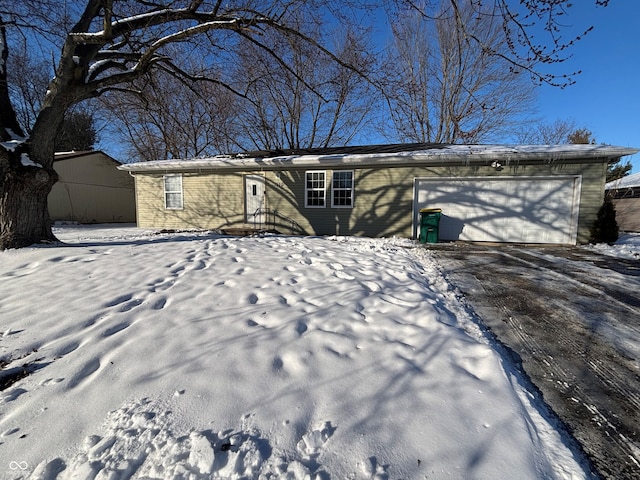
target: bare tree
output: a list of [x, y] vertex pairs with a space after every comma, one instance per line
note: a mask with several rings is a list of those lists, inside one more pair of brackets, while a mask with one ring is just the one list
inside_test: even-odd
[[235, 134], [233, 130], [237, 99], [231, 92], [215, 83], [199, 81], [188, 85], [166, 72], [153, 72], [141, 79], [134, 82], [135, 92], [111, 93], [103, 96], [102, 101], [104, 108], [112, 114], [114, 121], [113, 127], [123, 139], [123, 146], [129, 161], [145, 161], [196, 157], [230, 151]]
[[[393, 41], [382, 81], [389, 107], [390, 115], [397, 134], [404, 140], [442, 143], [477, 142], [509, 132], [523, 115], [532, 109], [534, 97], [534, 86], [527, 77], [514, 73], [502, 56], [509, 53], [509, 46], [504, 37], [501, 24], [494, 15], [481, 14], [484, 10], [477, 10], [473, 0], [458, 0], [455, 10], [445, 6], [437, 15], [428, 18], [412, 9], [394, 12], [395, 19], [392, 23]], [[482, 49], [468, 39], [470, 34], [487, 47]]]
[[[555, 145], [556, 144], [596, 144], [596, 140], [591, 130], [585, 127], [577, 127], [575, 120], [563, 120], [559, 119], [551, 123], [542, 123], [520, 133], [518, 137], [520, 143], [539, 144]], [[632, 168], [631, 164], [628, 160], [622, 163], [622, 159], [618, 158], [610, 161], [607, 166], [606, 183], [623, 177], [629, 174]]]
[[576, 121], [572, 119], [558, 119], [550, 123], [540, 123], [534, 124], [518, 132], [516, 136], [518, 142], [525, 144], [538, 144], [553, 145], [571, 143], [569, 137], [573, 132], [577, 131]]
[[[621, 178], [628, 175], [632, 169], [632, 165], [629, 160], [622, 162], [622, 158], [609, 160], [607, 167], [606, 182], [610, 182]], [[596, 140], [591, 131], [586, 128], [578, 128], [567, 135], [567, 143], [576, 144], [596, 144]], [[611, 207], [611, 205], [605, 205], [604, 209]]]
[[[53, 166], [56, 134], [64, 119], [65, 113], [74, 105], [110, 92], [125, 91], [134, 88], [134, 82], [157, 68], [185, 81], [209, 80], [233, 91], [230, 80], [206, 72], [193, 72], [186, 61], [193, 52], [205, 59], [212, 72], [218, 72], [221, 61], [232, 55], [231, 47], [243, 42], [261, 46], [261, 34], [272, 30], [285, 37], [299, 37], [329, 55], [327, 50], [299, 31], [286, 25], [291, 13], [307, 11], [309, 16], [317, 15], [322, 2], [245, 0], [228, 4], [217, 0], [178, 0], [167, 2], [136, 0], [117, 2], [110, 0], [86, 0], [82, 2], [26, 1], [0, 5], [0, 169], [0, 249], [19, 247], [37, 242], [54, 240], [48, 215], [47, 196], [57, 179]], [[28, 138], [20, 126], [11, 103], [7, 80], [8, 30], [15, 31], [21, 28], [32, 28], [32, 35], [40, 34], [58, 48], [55, 76], [51, 80]], [[278, 58], [281, 63], [287, 64], [286, 58]], [[172, 55], [178, 50], [184, 53], [178, 56]]]
[[[356, 35], [355, 29], [348, 29], [341, 34], [331, 31], [329, 36], [341, 39], [334, 48], [335, 56], [341, 60], [342, 64], [325, 55], [319, 55], [315, 48], [300, 38], [269, 35], [263, 42], [268, 43], [269, 51], [265, 51], [261, 45], [254, 45], [241, 51], [237, 77], [245, 80], [240, 88], [247, 93], [239, 112], [238, 122], [242, 133], [239, 143], [242, 148], [257, 149], [305, 148], [348, 144], [354, 136], [362, 131], [365, 118], [372, 108], [373, 98], [371, 84], [362, 78], [370, 72], [373, 62], [362, 37]], [[330, 42], [320, 38], [321, 25], [315, 23], [313, 31], [306, 34], [325, 43]], [[285, 65], [274, 60], [273, 51], [279, 58], [287, 55], [289, 61]]]
[[7, 72], [11, 98], [16, 110], [16, 114], [19, 122], [24, 131], [29, 132], [34, 123], [39, 111], [51, 77], [53, 73], [53, 69], [45, 60], [32, 57], [29, 53], [25, 42], [20, 42], [17, 50], [8, 60]]
[[[574, 0], [441, 0], [437, 1], [425, 0], [398, 0], [399, 4], [407, 6], [429, 20], [438, 20], [445, 16], [452, 16], [457, 30], [461, 32], [465, 42], [475, 49], [481, 51], [486, 55], [503, 59], [510, 70], [516, 73], [527, 72], [535, 82], [564, 87], [573, 84], [580, 71], [560, 73], [545, 72], [545, 67], [564, 62], [570, 55], [570, 48], [591, 31], [595, 26], [571, 28], [565, 21]], [[502, 33], [502, 38], [508, 49], [504, 50], [501, 42], [498, 49], [482, 35], [478, 35], [466, 18], [466, 7], [470, 7], [478, 18], [489, 17], [498, 22]], [[606, 7], [610, 0], [591, 0], [596, 7]]]
[[[343, 61], [303, 32], [288, 24], [289, 19], [324, 17], [362, 2], [319, 0], [311, 2], [303, 0], [239, 0], [231, 3], [218, 0], [127, 0], [80, 0], [72, 2], [53, 0], [23, 0], [0, 3], [0, 249], [25, 246], [37, 242], [54, 240], [48, 216], [47, 196], [57, 179], [53, 166], [56, 134], [68, 110], [75, 105], [111, 92], [130, 91], [136, 81], [155, 69], [160, 69], [185, 81], [209, 80], [237, 94], [229, 77], [219, 75], [234, 57], [239, 44], [256, 45], [271, 54], [279, 65], [290, 65], [290, 59], [271, 50], [261, 40], [266, 32], [276, 32], [284, 37], [302, 39], [338, 63], [347, 66]], [[462, 36], [456, 36], [458, 43], [474, 44], [483, 57], [504, 58], [514, 71], [527, 71], [538, 80], [553, 83], [554, 78], [537, 72], [536, 65], [558, 60], [580, 35], [566, 42], [562, 38], [559, 18], [570, 2], [566, 0], [528, 0], [511, 4], [511, 0], [442, 0], [450, 5]], [[9, 44], [32, 38], [49, 47], [56, 66], [30, 132], [24, 132], [12, 103], [8, 83]], [[510, 54], [504, 55], [466, 26], [459, 3], [470, 1], [480, 17], [488, 2], [494, 5], [489, 17], [500, 19]], [[192, 72], [187, 61], [191, 55], [198, 55], [211, 70], [205, 72]], [[541, 23], [550, 36], [549, 45], [534, 43], [532, 33]], [[428, 16], [426, 9], [410, 0], [396, 0]], [[472, 132], [468, 127], [456, 124], [458, 131]], [[594, 0], [599, 5], [606, 5], [609, 0]], [[31, 33], [21, 35], [26, 28]]]
[[[18, 121], [23, 131], [30, 134], [42, 105], [49, 81], [53, 73], [53, 68], [49, 63], [41, 59], [30, 56], [25, 42], [21, 42], [17, 52], [9, 58], [7, 73], [11, 99], [16, 111]], [[57, 136], [56, 145], [56, 150], [90, 150], [98, 140], [97, 122], [98, 116], [94, 104], [85, 103], [80, 106], [76, 105], [68, 110], [65, 114], [65, 119]]]
[[595, 144], [596, 142], [591, 131], [585, 128], [579, 128], [581, 129], [576, 129], [567, 136], [568, 143], [575, 144]]

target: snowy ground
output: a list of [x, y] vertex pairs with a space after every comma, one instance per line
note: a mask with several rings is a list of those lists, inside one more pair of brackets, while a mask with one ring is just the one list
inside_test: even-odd
[[589, 247], [594, 250], [607, 255], [615, 256], [632, 259], [640, 259], [640, 234], [636, 233], [630, 234], [623, 234], [614, 245], [600, 244]]
[[[0, 393], [0, 478], [67, 479], [175, 478], [286, 479], [589, 478], [582, 459], [548, 418], [544, 406], [524, 389], [510, 365], [486, 339], [439, 272], [428, 251], [407, 240], [281, 237], [237, 238], [205, 234], [160, 234], [134, 228], [65, 226], [56, 232], [68, 244], [0, 252], [0, 377], [30, 373]], [[610, 255], [624, 247], [607, 248]]]

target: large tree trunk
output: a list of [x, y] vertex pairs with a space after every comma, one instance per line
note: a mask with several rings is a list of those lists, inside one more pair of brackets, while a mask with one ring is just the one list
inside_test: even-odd
[[39, 116], [30, 139], [25, 138], [11, 103], [7, 79], [7, 65], [8, 51], [5, 31], [0, 18], [0, 143], [0, 201], [0, 250], [23, 247], [36, 243], [55, 241], [48, 212], [48, 195], [58, 178], [53, 168], [55, 138], [57, 129], [64, 117], [64, 104], [48, 105]]
[[0, 250], [11, 248], [20, 248], [36, 243], [51, 242], [57, 240], [52, 232], [49, 216], [47, 198], [50, 191], [57, 178], [55, 171], [50, 167], [23, 165], [28, 157], [24, 153], [16, 152], [0, 151]]

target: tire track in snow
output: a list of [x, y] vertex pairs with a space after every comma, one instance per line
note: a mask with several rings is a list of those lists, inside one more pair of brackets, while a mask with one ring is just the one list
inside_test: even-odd
[[[571, 249], [501, 247], [499, 251], [486, 246], [468, 246], [449, 251], [445, 245], [434, 251], [453, 283], [463, 284], [469, 302], [500, 339], [522, 356], [523, 367], [543, 393], [546, 401], [567, 424], [604, 477], [609, 478], [636, 478], [628, 472], [637, 472], [640, 467], [640, 444], [634, 424], [640, 409], [640, 392], [632, 350], [625, 354], [621, 344], [616, 342], [617, 328], [628, 328], [631, 332], [638, 326], [615, 324], [625, 319], [638, 319], [637, 298], [631, 303], [626, 303], [628, 285], [614, 285], [601, 280], [611, 274], [597, 266], [602, 259], [587, 268], [583, 257], [573, 264]], [[639, 283], [633, 278], [628, 278], [631, 285]]]

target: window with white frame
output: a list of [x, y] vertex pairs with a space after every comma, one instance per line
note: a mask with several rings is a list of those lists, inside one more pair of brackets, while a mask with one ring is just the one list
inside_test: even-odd
[[325, 171], [307, 171], [305, 174], [305, 206], [311, 208], [322, 208], [326, 206], [326, 192], [327, 188], [326, 173]]
[[170, 175], [165, 175], [163, 178], [164, 187], [165, 207], [167, 209], [183, 209], [182, 175], [178, 174], [174, 174]]
[[354, 190], [354, 171], [334, 171], [333, 173], [331, 186], [332, 196], [332, 207], [339, 208], [353, 208]]

